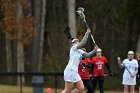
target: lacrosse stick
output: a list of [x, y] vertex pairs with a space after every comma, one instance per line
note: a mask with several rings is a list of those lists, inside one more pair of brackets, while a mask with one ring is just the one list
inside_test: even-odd
[[127, 67], [122, 63], [122, 64], [124, 67], [128, 72], [131, 76], [133, 79], [134, 77]]
[[109, 73], [104, 73], [103, 75], [97, 76], [92, 76], [91, 74], [90, 79], [93, 80], [97, 78], [104, 77], [115, 76], [114, 72], [112, 75]]
[[71, 34], [70, 31], [70, 27], [66, 27], [64, 31], [64, 32], [66, 35], [68, 39], [73, 40], [74, 39]]
[[[81, 20], [83, 20], [86, 26], [86, 28], [90, 28], [89, 27], [86, 21], [84, 12], [84, 8], [81, 7], [80, 6], [76, 12], [79, 14]], [[90, 32], [90, 35], [95, 46], [97, 46], [92, 34]]]

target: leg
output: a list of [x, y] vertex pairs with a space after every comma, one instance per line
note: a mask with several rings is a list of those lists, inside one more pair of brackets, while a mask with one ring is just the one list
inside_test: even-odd
[[128, 93], [129, 86], [128, 85], [124, 85], [124, 93]]
[[84, 85], [87, 89], [88, 91], [85, 93], [93, 93], [93, 88], [92, 81], [89, 79], [85, 79], [87, 80], [83, 80]]
[[79, 81], [75, 83], [76, 87], [71, 93], [81, 93], [84, 89], [84, 85], [82, 80]]
[[99, 83], [100, 93], [104, 93], [104, 77], [102, 77], [99, 79]]
[[74, 83], [70, 82], [67, 82], [66, 80], [65, 85], [65, 89], [60, 93], [70, 93], [72, 90]]
[[135, 85], [131, 85], [130, 88], [131, 93], [135, 93]]
[[140, 85], [139, 87], [139, 93], [140, 93]]
[[93, 93], [95, 93], [95, 90], [97, 83], [98, 80], [96, 78], [92, 80], [93, 89]]

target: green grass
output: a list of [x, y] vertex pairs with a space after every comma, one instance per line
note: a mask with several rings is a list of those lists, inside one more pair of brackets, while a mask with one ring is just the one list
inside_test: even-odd
[[[18, 86], [14, 86], [8, 85], [9, 86], [5, 85], [0, 85], [0, 93], [20, 93], [20, 88]], [[21, 93], [32, 93], [32, 91], [30, 87], [23, 87], [23, 92]]]
[[[19, 86], [7, 85], [0, 85], [0, 93], [20, 93], [20, 87]], [[25, 86], [21, 89], [23, 90], [22, 93], [33, 93], [32, 88], [30, 87], [25, 87]], [[120, 91], [105, 91], [105, 93], [124, 93], [122, 91], [118, 92]], [[57, 93], [60, 93], [61, 89], [57, 89]], [[46, 90], [47, 89], [44, 89], [44, 93], [47, 93]], [[55, 91], [53, 88], [52, 93], [55, 93]], [[86, 93], [86, 91], [85, 91], [81, 93]], [[96, 91], [96, 93], [99, 93], [99, 91]], [[136, 93], [138, 93], [137, 91]]]

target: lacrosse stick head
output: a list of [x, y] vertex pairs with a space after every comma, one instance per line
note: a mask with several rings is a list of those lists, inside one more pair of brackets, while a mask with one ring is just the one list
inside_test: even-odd
[[84, 13], [84, 8], [81, 7], [80, 6], [76, 12], [80, 15], [83, 13]]
[[68, 39], [72, 40], [73, 38], [70, 32], [70, 27], [65, 27], [64, 33], [65, 33], [68, 38]]
[[84, 8], [81, 7], [80, 6], [76, 12], [79, 14], [80, 18], [84, 20], [85, 21]]

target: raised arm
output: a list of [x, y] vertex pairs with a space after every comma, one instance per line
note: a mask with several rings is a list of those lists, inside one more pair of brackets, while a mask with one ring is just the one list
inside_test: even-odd
[[118, 62], [119, 66], [121, 69], [125, 67], [124, 66], [121, 62], [121, 61], [120, 57], [117, 57]]
[[83, 55], [83, 57], [89, 57], [96, 53], [96, 51], [98, 48], [99, 47], [95, 46], [94, 50], [88, 53], [85, 52]]
[[90, 28], [89, 30], [88, 28], [85, 34], [85, 35], [81, 41], [77, 46], [77, 49], [80, 49], [81, 48], [86, 44], [88, 37], [91, 32]]

